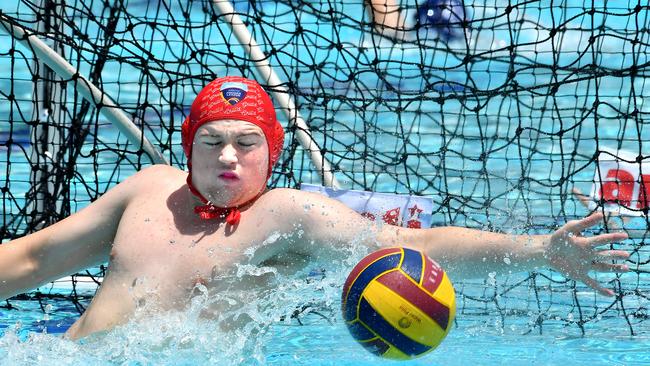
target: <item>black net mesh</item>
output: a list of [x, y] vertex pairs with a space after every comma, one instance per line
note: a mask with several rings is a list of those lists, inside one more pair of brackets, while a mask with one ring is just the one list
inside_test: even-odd
[[[650, 152], [644, 143], [650, 135], [644, 121], [650, 111], [643, 98], [650, 93], [645, 77], [648, 70], [648, 6], [641, 2], [537, 1], [436, 1], [403, 3], [399, 10], [405, 21], [404, 32], [374, 26], [364, 1], [235, 1], [234, 8], [259, 44], [283, 85], [270, 85], [258, 79], [268, 90], [288, 94], [298, 106], [289, 115], [300, 113], [309, 124], [309, 130], [344, 188], [425, 195], [435, 198], [434, 225], [454, 225], [515, 233], [547, 233], [564, 222], [590, 213], [571, 190], [590, 191], [600, 152], [626, 150], [641, 169]], [[3, 2], [1, 17], [3, 24], [17, 26], [37, 36], [118, 104], [173, 166], [184, 167], [179, 128], [196, 93], [216, 76], [235, 75], [255, 77], [255, 63], [233, 35], [230, 27], [209, 1], [37, 1]], [[6, 176], [0, 182], [2, 198], [1, 237], [5, 241], [25, 235], [75, 212], [151, 161], [139, 144], [132, 144], [88, 101], [76, 91], [79, 77], [63, 78], [34, 57], [33, 50], [5, 32], [6, 26], [0, 30], [0, 165]], [[589, 324], [602, 322], [635, 335], [647, 324], [650, 291], [648, 277], [649, 248], [644, 244], [648, 219], [642, 216], [631, 219], [612, 218], [602, 230], [623, 227], [633, 238], [616, 247], [632, 251], [629, 274], [599, 276], [601, 282], [620, 291], [616, 298], [603, 298], [551, 271], [491, 277], [486, 280], [458, 283], [460, 315], [497, 315], [504, 326], [509, 316], [527, 317], [530, 331], [541, 331], [545, 324], [558, 324], [584, 332]], [[295, 138], [296, 127], [291, 127], [278, 105], [278, 114], [287, 130], [286, 149], [272, 177], [271, 186], [296, 187], [301, 183], [319, 183], [320, 176]], [[81, 311], [103, 274], [103, 267], [70, 277], [67, 291], [42, 291], [19, 296], [47, 303], [49, 297], [65, 296]], [[79, 293], [80, 283], [92, 291]], [[13, 298], [3, 306], [11, 309]]]

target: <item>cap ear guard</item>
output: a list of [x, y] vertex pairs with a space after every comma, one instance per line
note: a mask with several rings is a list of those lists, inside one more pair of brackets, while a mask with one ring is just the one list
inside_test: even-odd
[[181, 127], [181, 135], [182, 141], [181, 141], [184, 152], [188, 160], [188, 165], [191, 159], [191, 153], [192, 147], [190, 141], [194, 140], [189, 137], [190, 131], [190, 116], [188, 115], [184, 121]]
[[[274, 142], [274, 146], [269, 146], [270, 155], [269, 153], [270, 164], [269, 168], [268, 177], [270, 177], [272, 173], [272, 168], [278, 161], [283, 150], [284, 140], [284, 130], [282, 126], [278, 123], [275, 127], [274, 133], [275, 137]], [[267, 144], [269, 143], [267, 140]]]

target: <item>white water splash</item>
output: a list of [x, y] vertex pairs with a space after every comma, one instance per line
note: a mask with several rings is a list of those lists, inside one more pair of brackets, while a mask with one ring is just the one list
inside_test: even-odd
[[[76, 342], [54, 335], [33, 332], [26, 337], [19, 327], [7, 331], [0, 339], [0, 366], [32, 365], [42, 363], [61, 365], [260, 365], [268, 363], [267, 347], [274, 337], [273, 325], [324, 324], [333, 323], [342, 326], [339, 311], [342, 285], [351, 267], [367, 253], [367, 248], [351, 242], [348, 248], [341, 248], [340, 259], [327, 263], [312, 263], [298, 274], [286, 275], [271, 266], [244, 264], [236, 265], [232, 273], [220, 274], [212, 279], [219, 282], [217, 287], [201, 284], [196, 285], [186, 308], [182, 310], [162, 310], [162, 301], [154, 284], [143, 278], [134, 282], [130, 294], [139, 301], [135, 313], [129, 322], [102, 333], [92, 335]], [[274, 233], [257, 247], [263, 247], [265, 243], [300, 234], [296, 232], [288, 234]], [[244, 281], [247, 285], [250, 279], [263, 279], [263, 285], [241, 286]], [[255, 248], [250, 249], [249, 258], [254, 254]], [[367, 239], [359, 237], [359, 242]], [[326, 269], [323, 277], [321, 269]]]

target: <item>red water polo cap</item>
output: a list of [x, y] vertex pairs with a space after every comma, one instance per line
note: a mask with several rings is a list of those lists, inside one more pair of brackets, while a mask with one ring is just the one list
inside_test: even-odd
[[229, 76], [214, 80], [201, 90], [192, 104], [190, 111], [182, 126], [182, 145], [188, 161], [189, 173], [187, 179], [187, 183], [191, 192], [203, 202], [205, 206], [195, 207], [195, 211], [202, 219], [209, 219], [219, 217], [225, 218], [228, 223], [233, 225], [239, 222], [239, 207], [246, 205], [257, 198], [235, 207], [220, 208], [213, 205], [203, 197], [193, 185], [192, 180], [191, 154], [194, 137], [198, 128], [205, 123], [229, 119], [239, 120], [249, 122], [261, 128], [266, 139], [269, 155], [267, 179], [271, 176], [273, 167], [277, 162], [282, 151], [284, 139], [284, 130], [277, 120], [274, 107], [269, 96], [256, 81], [236, 76]]
[[193, 140], [197, 129], [204, 123], [228, 119], [240, 120], [250, 122], [261, 128], [265, 136], [269, 152], [269, 161], [267, 179], [271, 175], [273, 167], [279, 158], [282, 151], [284, 139], [284, 130], [277, 120], [274, 107], [270, 97], [256, 81], [236, 76], [229, 76], [216, 79], [201, 90], [192, 104], [189, 115], [182, 125], [182, 146], [187, 157], [191, 175], [191, 155]]

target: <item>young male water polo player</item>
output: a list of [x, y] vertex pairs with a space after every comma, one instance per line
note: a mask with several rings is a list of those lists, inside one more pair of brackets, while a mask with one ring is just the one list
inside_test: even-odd
[[[412, 229], [376, 225], [338, 202], [320, 195], [289, 189], [266, 190], [266, 182], [282, 148], [284, 133], [276, 118], [270, 98], [256, 82], [238, 77], [216, 79], [199, 93], [182, 128], [183, 148], [188, 157], [189, 173], [169, 166], [153, 166], [136, 174], [105, 193], [102, 197], [79, 212], [34, 234], [0, 245], [0, 300], [91, 266], [108, 261], [108, 272], [89, 307], [66, 334], [74, 339], [127, 322], [138, 306], [133, 284], [143, 281], [159, 303], [160, 310], [185, 308], [197, 283], [204, 283], [213, 291], [226, 291], [213, 282], [214, 274], [231, 272], [238, 264], [272, 264], [285, 273], [299, 270], [315, 259], [325, 261], [341, 255], [339, 248], [357, 240], [371, 251], [383, 246], [407, 246], [422, 250], [444, 266], [452, 279], [481, 276], [491, 272], [523, 271], [548, 266], [609, 296], [613, 293], [588, 276], [588, 271], [625, 272], [627, 266], [608, 262], [629, 257], [626, 251], [595, 249], [602, 245], [626, 239], [624, 232], [585, 237], [579, 233], [603, 219], [599, 214], [569, 222], [551, 235], [535, 236], [511, 236], [456, 227]], [[211, 256], [209, 248], [215, 248], [219, 254]], [[276, 235], [276, 233], [299, 233], [300, 235]], [[243, 280], [238, 286], [253, 286]]]

